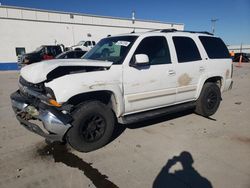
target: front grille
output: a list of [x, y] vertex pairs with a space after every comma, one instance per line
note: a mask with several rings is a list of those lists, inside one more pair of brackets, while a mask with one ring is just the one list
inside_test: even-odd
[[25, 86], [30, 89], [41, 93], [45, 93], [45, 88], [43, 83], [34, 84], [27, 81], [22, 77], [20, 75], [19, 81], [22, 86]]

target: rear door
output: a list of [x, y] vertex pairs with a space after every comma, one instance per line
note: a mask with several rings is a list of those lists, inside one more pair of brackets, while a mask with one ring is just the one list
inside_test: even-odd
[[175, 47], [177, 64], [176, 65], [176, 74], [177, 78], [176, 80], [177, 90], [176, 103], [182, 103], [186, 101], [190, 101], [195, 99], [198, 86], [200, 78], [205, 72], [206, 67], [205, 60], [202, 60], [200, 52], [195, 41], [199, 39], [191, 37], [185, 36], [173, 36], [172, 39]]

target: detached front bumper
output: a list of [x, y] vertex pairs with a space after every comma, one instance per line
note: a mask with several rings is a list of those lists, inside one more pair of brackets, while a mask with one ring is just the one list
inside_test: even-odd
[[[39, 99], [29, 98], [21, 95], [19, 90], [10, 96], [12, 104], [12, 107], [15, 113], [16, 117], [22, 126], [23, 125], [28, 130], [37, 134], [51, 141], [63, 141], [65, 134], [71, 126], [72, 117], [68, 114], [62, 111], [55, 107], [44, 104]], [[30, 121], [35, 120], [41, 121], [43, 125], [40, 126]]]

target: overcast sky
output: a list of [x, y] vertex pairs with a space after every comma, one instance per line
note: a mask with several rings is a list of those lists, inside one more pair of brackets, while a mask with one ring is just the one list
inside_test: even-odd
[[173, 0], [171, 1], [165, 0], [121, 0], [49, 0], [0, 0], [2, 5], [7, 5], [52, 10], [74, 12], [109, 16], [130, 18], [132, 10], [136, 10], [136, 18], [141, 19], [154, 20], [166, 22], [185, 23], [185, 30], [210, 31], [211, 33], [211, 19], [216, 18], [220, 19], [216, 23], [216, 35], [220, 36], [228, 44], [250, 44], [250, 0], [208, 0], [204, 1], [200, 0]]

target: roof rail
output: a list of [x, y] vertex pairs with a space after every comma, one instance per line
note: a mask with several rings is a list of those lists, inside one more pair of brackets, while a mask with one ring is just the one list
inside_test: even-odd
[[173, 29], [163, 29], [159, 31], [162, 32], [167, 33], [170, 32], [177, 32], [179, 30]]
[[211, 36], [215, 35], [211, 33], [206, 31], [182, 31], [184, 32], [195, 33], [200, 33], [202, 34], [213, 35]]
[[155, 31], [159, 31], [164, 33], [173, 32], [182, 32], [195, 33], [199, 33], [203, 34], [212, 35], [213, 37], [213, 34], [209, 32], [205, 31], [187, 31], [183, 30], [185, 31], [173, 29], [163, 29], [161, 30], [152, 30]]

